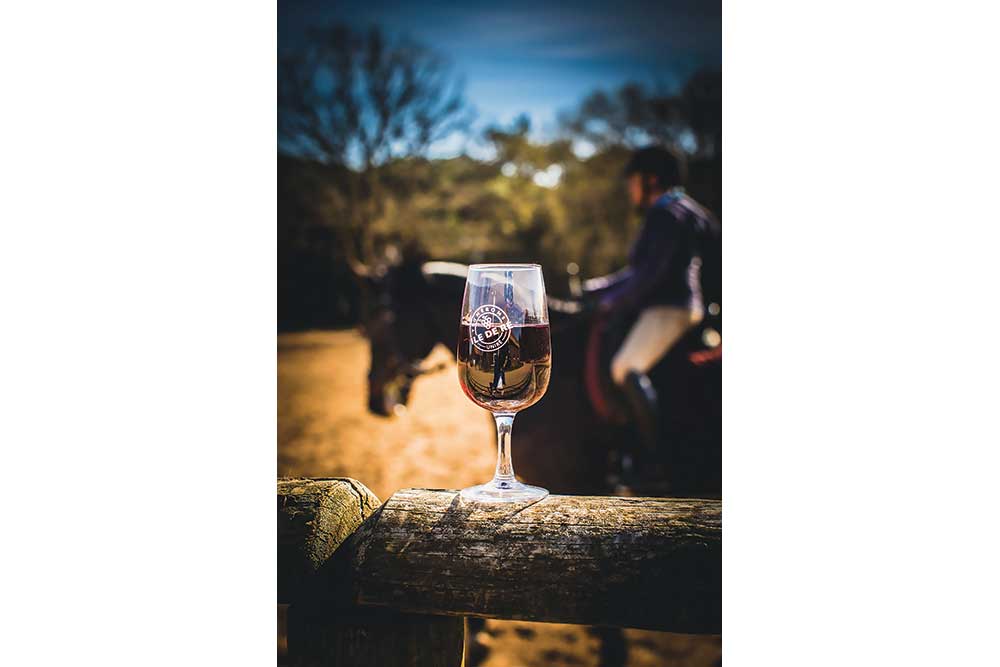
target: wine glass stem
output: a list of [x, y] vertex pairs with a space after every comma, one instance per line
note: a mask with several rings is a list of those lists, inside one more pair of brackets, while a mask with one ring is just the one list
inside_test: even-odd
[[501, 487], [515, 481], [515, 477], [512, 462], [510, 445], [511, 431], [515, 413], [493, 413], [497, 429], [498, 459], [493, 482], [495, 486]]

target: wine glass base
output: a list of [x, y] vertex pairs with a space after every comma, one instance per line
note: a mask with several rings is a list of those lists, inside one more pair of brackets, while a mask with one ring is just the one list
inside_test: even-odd
[[460, 494], [464, 500], [478, 502], [489, 502], [493, 503], [502, 502], [522, 503], [535, 502], [543, 499], [549, 495], [549, 491], [543, 488], [524, 484], [515, 480], [499, 482], [494, 481], [484, 484], [461, 489]]

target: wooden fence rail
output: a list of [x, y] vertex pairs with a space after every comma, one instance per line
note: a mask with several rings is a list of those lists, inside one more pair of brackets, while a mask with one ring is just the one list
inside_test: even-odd
[[396, 492], [384, 505], [358, 481], [343, 479], [278, 481], [279, 602], [289, 604], [289, 656], [305, 656], [297, 664], [459, 665], [461, 658], [462, 616], [574, 623], [714, 634], [721, 631], [721, 501], [693, 499], [551, 496], [535, 504], [511, 506], [465, 503], [455, 491], [412, 489]]

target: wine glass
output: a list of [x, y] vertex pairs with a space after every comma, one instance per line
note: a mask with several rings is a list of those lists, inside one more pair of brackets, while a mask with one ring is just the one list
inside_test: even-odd
[[469, 500], [492, 502], [526, 502], [540, 500], [548, 495], [547, 489], [526, 485], [516, 480], [511, 458], [510, 439], [512, 426], [516, 413], [533, 405], [544, 395], [549, 383], [551, 359], [550, 333], [545, 290], [541, 267], [536, 264], [476, 264], [469, 267], [463, 301], [457, 357], [459, 380], [465, 394], [475, 403], [493, 414], [497, 426], [498, 460], [493, 479], [488, 483], [463, 489], [460, 495]]

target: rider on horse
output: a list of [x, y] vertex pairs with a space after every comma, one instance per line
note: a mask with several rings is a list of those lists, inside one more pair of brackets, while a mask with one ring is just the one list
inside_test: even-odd
[[702, 281], [702, 264], [707, 248], [715, 248], [720, 235], [720, 224], [710, 212], [684, 192], [685, 164], [682, 157], [667, 149], [653, 146], [634, 152], [624, 171], [630, 201], [644, 217], [643, 227], [630, 252], [628, 267], [607, 277], [588, 281], [599, 312], [605, 320], [627, 313], [638, 313], [638, 317], [611, 362], [610, 373], [613, 381], [623, 392], [644, 445], [651, 449], [656, 448], [658, 416], [655, 392], [647, 374], [690, 328], [698, 324], [704, 316]]

